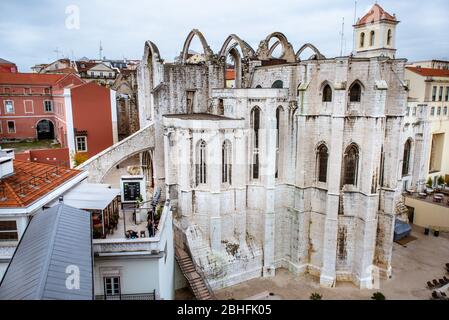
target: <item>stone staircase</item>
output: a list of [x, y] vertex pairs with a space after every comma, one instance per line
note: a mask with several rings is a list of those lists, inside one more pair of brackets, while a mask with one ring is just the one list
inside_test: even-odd
[[186, 278], [197, 300], [214, 300], [215, 298], [213, 292], [208, 285], [207, 281], [202, 273], [196, 268], [192, 259], [188, 253], [182, 249], [176, 246], [175, 253], [175, 257], [181, 270], [183, 274]]
[[399, 219], [407, 223], [409, 223], [408, 219], [408, 215], [409, 211], [403, 200], [400, 200], [396, 205], [396, 212], [398, 219]]

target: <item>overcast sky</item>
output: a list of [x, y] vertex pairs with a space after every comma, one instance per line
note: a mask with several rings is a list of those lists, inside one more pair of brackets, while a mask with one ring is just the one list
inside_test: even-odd
[[[202, 31], [214, 52], [218, 52], [227, 35], [235, 33], [245, 40], [256, 49], [260, 41], [273, 31], [279, 31], [285, 34], [296, 51], [304, 43], [309, 42], [317, 46], [320, 51], [329, 58], [340, 54], [340, 32], [344, 18], [344, 53], [348, 54], [352, 49], [352, 25], [354, 21], [354, 0], [315, 0], [311, 1], [297, 0], [188, 0], [160, 0], [154, 1], [120, 0], [40, 0], [0, 0], [0, 57], [15, 62], [21, 72], [27, 72], [31, 66], [37, 63], [48, 63], [61, 56], [98, 58], [100, 40], [103, 47], [103, 55], [107, 58], [118, 58], [141, 59], [145, 40], [152, 40], [158, 46], [163, 59], [170, 61], [181, 51], [185, 38], [191, 29], [197, 28]], [[378, 2], [388, 13], [395, 13], [400, 22], [397, 32], [397, 56], [412, 60], [449, 58], [449, 0], [384, 0]], [[357, 16], [361, 17], [374, 4], [375, 0], [357, 0]], [[199, 51], [199, 43], [192, 43], [192, 49]], [[79, 19], [70, 14], [79, 9]], [[75, 24], [79, 20], [79, 29]]]

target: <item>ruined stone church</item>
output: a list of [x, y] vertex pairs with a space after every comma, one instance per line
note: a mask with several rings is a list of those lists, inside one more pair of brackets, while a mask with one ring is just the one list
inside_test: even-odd
[[[155, 183], [176, 208], [175, 224], [176, 240], [187, 248], [213, 288], [221, 288], [257, 277], [273, 276], [278, 268], [283, 267], [294, 273], [308, 273], [319, 276], [321, 286], [334, 286], [337, 281], [351, 281], [362, 288], [370, 287], [376, 269], [386, 276], [390, 275], [396, 202], [400, 199], [401, 180], [400, 169], [403, 147], [400, 137], [407, 95], [403, 79], [406, 59], [395, 58], [395, 46], [397, 19], [376, 5], [354, 25], [354, 50], [350, 56], [327, 58], [312, 44], [305, 44], [296, 52], [284, 34], [276, 31], [263, 39], [256, 50], [235, 34], [229, 35], [218, 52], [212, 50], [201, 32], [195, 29], [189, 33], [178, 60], [171, 63], [163, 60], [156, 45], [150, 41], [145, 42], [144, 57], [138, 71], [138, 91], [140, 127], [154, 123], [153, 175]], [[199, 39], [203, 48], [200, 59], [190, 59], [189, 47], [194, 37]], [[236, 77], [231, 86], [225, 75], [231, 68]], [[280, 48], [282, 53], [276, 57], [272, 53]]]

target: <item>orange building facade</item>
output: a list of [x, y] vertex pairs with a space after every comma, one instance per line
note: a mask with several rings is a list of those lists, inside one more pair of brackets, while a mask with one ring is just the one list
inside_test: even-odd
[[84, 154], [87, 159], [117, 142], [117, 122], [115, 96], [114, 91], [93, 83], [86, 83], [74, 74], [44, 74], [22, 73], [0, 73], [0, 140], [5, 141], [54, 139], [61, 143], [61, 148], [65, 148], [70, 155], [61, 157], [61, 152], [48, 149], [49, 158], [57, 158], [56, 162], [60, 160], [72, 159], [74, 154]]

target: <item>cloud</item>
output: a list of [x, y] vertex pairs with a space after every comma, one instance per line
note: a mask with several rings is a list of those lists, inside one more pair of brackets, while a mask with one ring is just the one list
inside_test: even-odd
[[[28, 71], [32, 64], [50, 62], [56, 58], [56, 48], [67, 56], [98, 58], [99, 54], [99, 44], [102, 40], [103, 54], [109, 58], [126, 58], [141, 59], [143, 52], [144, 42], [149, 39], [157, 44], [164, 59], [170, 61], [180, 52], [186, 36], [192, 28], [199, 28], [204, 34], [213, 50], [218, 51], [228, 34], [236, 33], [257, 49], [260, 40], [273, 31], [279, 31], [285, 34], [296, 50], [305, 42], [310, 42], [317, 46], [324, 55], [331, 57], [340, 53], [340, 31], [344, 17], [344, 53], [348, 54], [352, 48], [352, 25], [354, 21], [354, 0], [318, 0], [312, 1], [274, 0], [230, 0], [224, 1], [182, 0], [146, 1], [56, 0], [26, 1], [2, 0], [0, 4], [0, 12], [7, 12], [0, 21], [0, 45], [2, 58], [17, 62], [20, 71]], [[413, 60], [448, 57], [449, 51], [446, 32], [449, 28], [449, 21], [446, 17], [449, 7], [448, 0], [436, 0], [431, 3], [418, 0], [385, 0], [378, 3], [387, 11], [395, 14], [401, 22], [398, 26], [397, 40], [398, 56]], [[67, 29], [64, 24], [67, 17], [65, 10], [68, 5], [77, 5], [80, 11], [80, 29]], [[362, 16], [375, 1], [357, 0], [357, 16]]]

